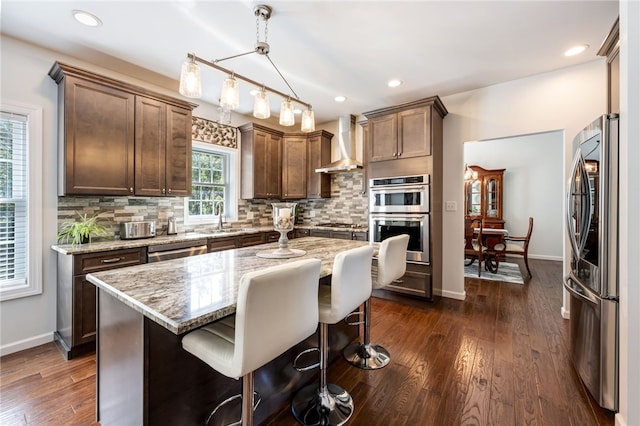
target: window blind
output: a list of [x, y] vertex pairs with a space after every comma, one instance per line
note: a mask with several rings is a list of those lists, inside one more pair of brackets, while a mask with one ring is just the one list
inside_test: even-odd
[[0, 288], [7, 288], [27, 284], [27, 243], [28, 229], [27, 216], [27, 189], [28, 185], [27, 160], [27, 144], [28, 140], [27, 127], [27, 116], [1, 111], [0, 116]]

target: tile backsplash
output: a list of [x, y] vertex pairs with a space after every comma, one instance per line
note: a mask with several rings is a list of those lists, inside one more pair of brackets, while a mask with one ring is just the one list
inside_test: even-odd
[[[58, 225], [67, 220], [73, 219], [77, 212], [91, 215], [101, 213], [104, 220], [100, 222], [113, 236], [119, 236], [119, 223], [129, 221], [155, 220], [157, 224], [157, 235], [166, 235], [168, 217], [175, 216], [179, 232], [206, 232], [214, 229], [215, 225], [184, 226], [184, 197], [129, 197], [99, 196], [60, 196], [58, 200]], [[300, 213], [304, 224], [315, 224], [327, 222], [339, 222], [366, 225], [368, 218], [368, 198], [362, 195], [363, 177], [362, 172], [351, 172], [331, 175], [331, 199], [298, 200]], [[234, 227], [245, 227], [271, 224], [271, 200], [240, 200], [238, 207], [238, 220], [228, 224]]]

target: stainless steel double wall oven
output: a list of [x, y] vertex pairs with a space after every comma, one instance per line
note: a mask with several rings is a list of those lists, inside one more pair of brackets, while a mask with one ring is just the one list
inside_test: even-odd
[[408, 246], [407, 261], [430, 264], [430, 222], [429, 218], [430, 204], [430, 175], [419, 175], [395, 177], [375, 178], [370, 180], [369, 213], [370, 218], [369, 229], [370, 242], [375, 245], [379, 245], [383, 240], [389, 237], [402, 234], [408, 234], [410, 238]]

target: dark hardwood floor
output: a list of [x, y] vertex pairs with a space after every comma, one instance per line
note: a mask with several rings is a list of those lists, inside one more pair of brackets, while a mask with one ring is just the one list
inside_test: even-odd
[[[388, 293], [373, 299], [372, 340], [386, 347], [392, 354], [392, 362], [382, 370], [364, 371], [352, 367], [341, 359], [329, 367], [328, 380], [346, 388], [352, 395], [357, 409], [348, 424], [357, 425], [614, 425], [613, 414], [598, 407], [585, 391], [571, 364], [568, 349], [569, 324], [560, 317], [562, 272], [560, 262], [530, 260], [534, 279], [522, 285], [466, 279], [467, 300], [463, 301], [444, 299], [435, 304], [395, 297]], [[0, 425], [94, 425], [95, 389], [95, 355], [86, 356], [67, 362], [54, 343], [0, 358]], [[268, 426], [297, 425], [287, 406], [269, 420]]]

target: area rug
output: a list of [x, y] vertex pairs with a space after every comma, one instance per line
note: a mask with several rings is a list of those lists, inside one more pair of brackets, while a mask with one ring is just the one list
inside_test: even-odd
[[[522, 284], [524, 283], [519, 265], [514, 263], [504, 263], [501, 262], [498, 269], [498, 273], [492, 273], [485, 270], [483, 264], [480, 279], [507, 282], [507, 283]], [[478, 266], [475, 261], [473, 264], [464, 268], [464, 276], [471, 278], [478, 278]]]

